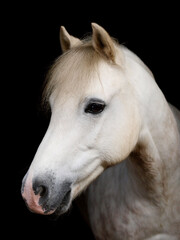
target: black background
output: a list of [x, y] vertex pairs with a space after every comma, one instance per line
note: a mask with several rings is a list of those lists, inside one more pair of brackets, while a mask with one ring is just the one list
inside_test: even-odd
[[59, 56], [61, 52], [59, 41], [59, 26], [64, 25], [69, 33], [77, 37], [82, 37], [91, 32], [91, 22], [96, 22], [102, 26], [114, 37], [137, 54], [147, 65], [152, 71], [158, 84], [164, 93], [168, 101], [180, 109], [179, 90], [179, 26], [178, 5], [164, 3], [160, 5], [145, 2], [144, 4], [120, 3], [111, 1], [101, 4], [97, 7], [95, 3], [86, 2], [79, 4], [73, 4], [69, 2], [57, 5], [47, 2], [39, 6], [26, 3], [16, 4], [9, 3], [0, 10], [4, 13], [2, 21], [4, 32], [2, 35], [3, 42], [1, 51], [5, 50], [4, 62], [1, 69], [3, 74], [1, 87], [3, 99], [2, 102], [5, 109], [2, 113], [4, 124], [2, 130], [6, 135], [2, 137], [5, 144], [5, 160], [6, 166], [2, 168], [6, 176], [4, 180], [4, 184], [6, 192], [2, 196], [3, 203], [1, 207], [5, 213], [4, 221], [5, 227], [9, 227], [6, 233], [19, 238], [36, 237], [36, 238], [67, 239], [75, 238], [80, 239], [93, 239], [91, 232], [81, 217], [78, 209], [74, 203], [69, 213], [61, 217], [56, 221], [49, 220], [49, 218], [30, 213], [27, 209], [20, 195], [21, 182], [32, 160], [38, 146], [46, 130], [49, 119], [41, 110], [40, 104], [42, 87], [44, 79], [49, 67], [55, 58]]

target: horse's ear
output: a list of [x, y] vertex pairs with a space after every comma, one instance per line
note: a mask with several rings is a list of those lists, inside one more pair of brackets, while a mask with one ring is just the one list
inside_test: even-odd
[[78, 45], [81, 44], [81, 40], [77, 38], [70, 35], [65, 28], [66, 27], [61, 26], [60, 29], [60, 42], [62, 51], [64, 52], [68, 50], [73, 47]]
[[114, 62], [115, 62], [115, 49], [113, 41], [109, 35], [105, 30], [105, 29], [98, 25], [99, 24], [94, 23], [90, 24], [92, 25], [93, 34], [92, 35], [92, 43], [95, 50], [100, 54], [104, 56], [108, 59]]

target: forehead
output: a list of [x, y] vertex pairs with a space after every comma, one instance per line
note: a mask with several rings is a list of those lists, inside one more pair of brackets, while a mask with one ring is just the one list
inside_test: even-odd
[[[108, 95], [106, 94], [116, 88], [119, 83], [118, 79], [120, 74], [118, 66], [113, 66], [100, 57], [94, 50], [91, 45], [85, 46], [77, 47], [69, 51], [56, 60], [49, 73], [47, 84], [45, 90], [45, 94], [47, 98], [52, 98], [59, 101], [65, 101], [73, 97], [78, 98], [89, 97], [94, 94], [99, 95], [103, 94]], [[94, 97], [99, 97], [97, 96], [91, 96]]]

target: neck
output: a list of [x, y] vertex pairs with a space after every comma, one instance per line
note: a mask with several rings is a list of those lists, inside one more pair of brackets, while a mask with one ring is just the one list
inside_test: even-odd
[[[152, 132], [150, 132], [148, 128], [143, 129], [140, 135], [139, 140], [135, 148], [132, 153], [131, 153], [127, 162], [128, 171], [130, 172], [131, 180], [132, 182], [136, 183], [135, 189], [141, 190], [141, 194], [155, 201], [160, 199], [168, 200], [168, 196], [172, 196], [172, 195], [177, 189], [179, 181], [179, 177], [180, 165], [178, 160], [180, 159], [180, 153], [177, 142], [180, 145], [179, 137], [177, 135], [175, 131], [173, 137], [173, 130], [176, 130], [171, 126], [169, 126], [170, 133], [169, 140], [171, 140], [166, 143], [168, 132], [162, 133], [159, 131], [157, 126], [155, 137]], [[157, 137], [158, 131], [159, 135]]]
[[136, 68], [136, 75], [130, 75], [131, 82], [137, 94], [137, 98], [139, 102], [140, 112], [142, 119], [142, 127], [137, 144], [134, 150], [131, 154], [127, 162], [128, 169], [133, 177], [138, 179], [140, 181], [133, 181], [142, 185], [142, 189], [147, 197], [147, 190], [150, 196], [155, 199], [161, 196], [166, 200], [177, 188], [178, 182], [180, 181], [179, 177], [180, 165], [180, 137], [175, 118], [164, 96], [154, 80], [152, 75], [147, 71], [146, 67], [142, 68], [142, 64], [139, 59], [135, 56], [135, 59], [131, 60], [132, 56], [129, 58], [127, 57], [128, 64], [130, 64], [131, 69]]

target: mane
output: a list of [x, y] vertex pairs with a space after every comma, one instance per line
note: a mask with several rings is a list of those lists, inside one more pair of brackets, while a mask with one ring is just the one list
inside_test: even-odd
[[56, 91], [60, 94], [65, 95], [74, 93], [76, 94], [80, 94], [90, 81], [92, 79], [92, 75], [96, 72], [98, 64], [102, 57], [95, 51], [89, 38], [86, 38], [81, 45], [72, 48], [58, 57], [50, 68], [46, 77], [44, 87], [43, 93], [42, 100], [43, 105], [47, 105], [49, 98], [54, 91]]

